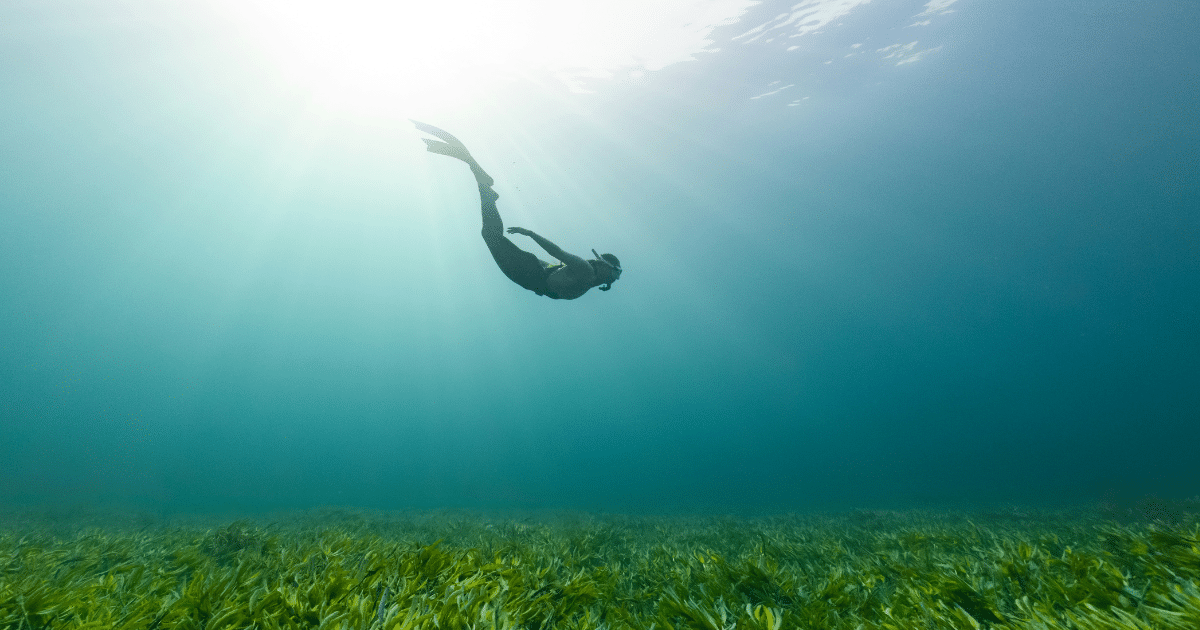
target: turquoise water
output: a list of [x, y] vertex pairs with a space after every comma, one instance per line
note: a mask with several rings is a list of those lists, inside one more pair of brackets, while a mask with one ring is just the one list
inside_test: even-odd
[[[336, 505], [371, 508], [557, 508], [627, 512], [764, 511], [1011, 504], [1082, 504], [1198, 494], [1200, 421], [1200, 216], [1195, 2], [908, 2], [688, 3], [644, 33], [655, 12], [615, 9], [576, 16], [524, 14], [485, 49], [462, 52], [457, 25], [359, 4], [346, 23], [374, 26], [304, 55], [296, 51], [337, 20], [258, 20], [222, 3], [129, 2], [7, 3], [0, 12], [0, 504], [129, 505], [162, 511], [261, 510]], [[455, 133], [494, 178], [505, 223], [535, 230], [572, 253], [614, 252], [626, 271], [610, 291], [557, 302], [518, 288], [499, 272], [479, 236], [479, 195], [465, 165], [425, 151], [410, 117]], [[387, 48], [419, 36], [412, 22], [447, 35], [413, 48]], [[383, 42], [359, 56], [337, 57], [354, 42]], [[503, 48], [508, 66], [479, 64]]]

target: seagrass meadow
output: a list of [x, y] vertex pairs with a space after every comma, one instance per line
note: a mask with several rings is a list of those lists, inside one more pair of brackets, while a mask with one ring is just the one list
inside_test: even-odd
[[964, 628], [1127, 630], [1200, 628], [1200, 528], [1194, 513], [1181, 512], [1169, 520], [1122, 522], [1093, 513], [982, 513], [878, 512], [760, 517], [629, 517], [562, 514], [520, 517], [448, 512], [389, 514], [325, 510], [233, 522], [37, 513], [7, 513], [0, 531], [0, 628], [11, 630], [54, 628], [205, 629], [237, 628], [424, 629], [679, 629], [718, 630]]

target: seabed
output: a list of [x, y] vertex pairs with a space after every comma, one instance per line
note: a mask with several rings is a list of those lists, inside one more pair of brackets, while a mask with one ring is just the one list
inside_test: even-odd
[[1200, 628], [1200, 528], [1195, 511], [1169, 511], [1168, 517], [1131, 519], [1095, 511], [955, 513], [858, 511], [841, 514], [757, 517], [644, 517], [582, 514], [496, 515], [461, 512], [387, 513], [327, 510], [232, 521], [28, 511], [0, 513], [0, 629], [85, 628], [171, 629], [316, 628], [369, 630], [450, 629], [614, 630], [961, 629], [1195, 630]]

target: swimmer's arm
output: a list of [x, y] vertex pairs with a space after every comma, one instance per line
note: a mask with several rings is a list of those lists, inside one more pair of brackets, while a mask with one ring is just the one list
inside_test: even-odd
[[517, 227], [511, 227], [506, 230], [510, 233], [522, 234], [530, 237], [550, 255], [564, 263], [570, 268], [581, 271], [586, 269], [589, 274], [592, 272], [591, 265], [581, 258], [572, 254], [566, 252], [550, 241], [528, 229]]

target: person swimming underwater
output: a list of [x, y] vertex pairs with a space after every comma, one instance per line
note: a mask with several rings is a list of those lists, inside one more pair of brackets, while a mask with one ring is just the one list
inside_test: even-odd
[[549, 254], [561, 263], [545, 262], [532, 253], [521, 249], [504, 235], [504, 226], [495, 204], [499, 196], [492, 188], [494, 181], [481, 167], [459, 140], [447, 132], [436, 127], [413, 120], [418, 130], [437, 137], [442, 141], [422, 138], [430, 152], [456, 158], [469, 166], [476, 179], [481, 199], [482, 225], [482, 236], [500, 270], [516, 284], [537, 294], [556, 299], [576, 299], [595, 286], [607, 292], [623, 272], [619, 261], [612, 253], [599, 254], [593, 249], [594, 259], [586, 259], [566, 252], [550, 241], [528, 229], [510, 226], [506, 232], [530, 237]]

